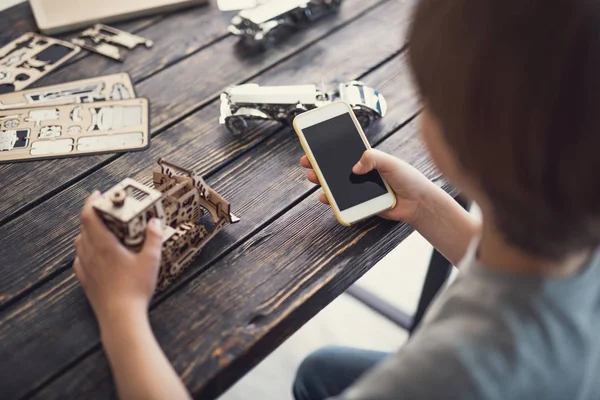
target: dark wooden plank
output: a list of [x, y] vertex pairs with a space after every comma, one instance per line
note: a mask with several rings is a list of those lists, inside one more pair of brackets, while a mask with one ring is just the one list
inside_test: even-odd
[[[157, 16], [120, 23], [114, 26], [153, 39], [155, 44], [151, 50], [139, 49], [128, 53], [124, 62], [122, 63], [88, 52], [81, 53], [72, 63], [35, 83], [32, 87], [61, 83], [90, 77], [126, 71], [130, 74], [134, 82], [145, 79], [151, 75], [223, 37], [227, 36], [226, 23], [230, 15], [221, 12], [214, 7], [203, 6], [184, 10], [165, 16]], [[0, 222], [54, 189], [60, 184], [65, 184], [74, 178], [78, 167], [83, 170], [108, 157], [85, 157], [77, 159], [2, 165], [0, 169], [0, 190], [6, 193], [5, 201], [0, 205]], [[64, 176], [62, 181], [56, 179], [56, 171], [72, 171]], [[52, 175], [52, 179], [44, 179], [43, 175]], [[15, 185], [22, 190], [14, 190]], [[62, 35], [68, 38], [71, 34]], [[161, 21], [153, 26], [156, 21]]]
[[[52, 73], [33, 83], [29, 88], [41, 87], [57, 83], [62, 83], [74, 80], [95, 76], [87, 73], [80, 73], [88, 70], [85, 67], [86, 63], [89, 65], [94, 65], [94, 59], [97, 63], [100, 59], [106, 63], [109, 59], [88, 51], [84, 50], [54, 71]], [[137, 34], [141, 31], [157, 23], [165, 18], [165, 16], [156, 15], [147, 17], [134, 19], [117, 23], [111, 25], [118, 29]], [[76, 76], [81, 76], [81, 78], [62, 80], [57, 80], [56, 77], [64, 73], [64, 71], [72, 71], [78, 68], [81, 72]], [[66, 41], [69, 41], [80, 32], [75, 30], [74, 32], [64, 33], [55, 37]], [[121, 63], [111, 60], [109, 61], [116, 65], [122, 65]], [[102, 75], [103, 73], [95, 75]]]
[[83, 60], [72, 68], [64, 69], [57, 73], [48, 76], [43, 84], [55, 84], [90, 77], [127, 71], [134, 82], [138, 82], [195, 53], [218, 40], [228, 36], [227, 27], [231, 15], [220, 11], [216, 7], [208, 6], [201, 6], [183, 10], [164, 16], [157, 23], [142, 29], [135, 29], [137, 34], [153, 41], [154, 45], [151, 49], [139, 48], [127, 52], [123, 62], [118, 62], [95, 54], [87, 59]]
[[[147, 181], [150, 176], [149, 171], [160, 156], [169, 156], [183, 163], [187, 162], [199, 171], [226, 163], [260, 141], [262, 137], [257, 133], [247, 136], [241, 141], [216, 124], [219, 104], [214, 104], [156, 139], [151, 149], [146, 152], [128, 154], [13, 221], [0, 228], [0, 257], [9, 267], [0, 278], [0, 305], [9, 301], [40, 281], [56, 273], [72, 250], [71, 243], [78, 227], [78, 211], [86, 192], [93, 188], [106, 189], [128, 175]], [[315, 76], [344, 76], [348, 79], [354, 78], [374, 67], [378, 62], [394, 55], [403, 44], [399, 39], [406, 22], [392, 14], [403, 9], [400, 2], [391, 2], [349, 26], [276, 67], [256, 81], [263, 83], [285, 83], [290, 74], [302, 81], [306, 81]], [[365, 46], [376, 41], [361, 56], [349, 58], [345, 45]], [[348, 37], [353, 30], [371, 28], [369, 34]], [[395, 34], [380, 39], [382, 31]], [[380, 26], [379, 30], [371, 29], [375, 25]]]
[[[139, 32], [157, 42], [151, 51], [140, 49], [129, 53], [124, 68], [118, 63], [97, 56], [87, 58], [70, 67], [50, 76], [46, 82], [54, 83], [125, 70], [131, 73], [136, 82], [152, 74], [151, 78], [145, 80], [136, 87], [139, 96], [151, 99], [151, 125], [154, 133], [158, 132], [215, 99], [219, 91], [228, 85], [241, 82], [251, 78], [294, 54], [299, 50], [358, 17], [374, 6], [387, 0], [346, 0], [340, 12], [316, 22], [311, 28], [294, 35], [282, 45], [263, 53], [246, 54], [236, 50], [237, 38], [230, 36], [201, 51], [197, 52], [225, 31], [229, 14], [220, 13], [214, 8], [199, 8], [190, 10], [174, 18], [169, 17], [148, 29]], [[0, 190], [5, 196], [0, 204], [0, 221], [14, 218], [25, 210], [65, 188], [96, 168], [119, 156], [109, 155], [96, 156], [14, 164], [0, 165]], [[157, 74], [159, 69], [179, 60], [188, 54], [193, 55]]]
[[[0, 12], [0, 21], [2, 21], [2, 28], [0, 31], [0, 47], [8, 43], [23, 34], [29, 32], [39, 32], [37, 25], [34, 18], [32, 10], [28, 1], [24, 1]], [[111, 24], [111, 26], [132, 32], [135, 32], [154, 23], [163, 18], [159, 16], [149, 16], [151, 17], [140, 18]], [[53, 36], [66, 41], [80, 31], [76, 31]]]
[[[22, 393], [23, 388], [29, 388], [52, 377], [53, 373], [60, 370], [98, 343], [96, 328], [85, 301], [69, 269], [32, 294], [20, 300], [5, 311], [0, 323], [0, 355], [13, 370], [25, 371], [0, 390], [9, 393]], [[206, 247], [202, 255], [181, 281], [206, 268], [210, 262], [231, 249], [262, 226], [265, 221], [274, 218], [287, 208], [291, 199], [304, 197], [313, 187], [303, 178], [303, 172], [297, 164], [302, 151], [291, 131], [287, 130], [277, 134], [210, 178], [208, 182], [231, 199], [235, 209], [243, 218], [242, 223], [230, 227]], [[72, 240], [77, 224], [77, 216], [67, 210], [80, 206], [83, 196], [99, 184], [106, 185], [108, 180], [115, 182], [125, 174], [125, 168], [129, 168], [132, 175], [147, 181], [150, 167], [133, 154], [94, 174], [76, 186], [68, 197], [44, 203], [40, 208], [66, 209], [56, 217], [68, 221], [57, 224], [66, 230], [59, 235], [63, 256], [53, 261], [53, 268], [68, 267]], [[398, 57], [365, 78], [367, 82], [380, 88], [389, 95], [390, 113], [369, 135], [374, 142], [378, 142], [418, 110], [402, 59]], [[195, 143], [204, 143], [207, 135], [222, 144], [219, 134], [206, 122], [193, 131], [196, 137], [190, 144], [174, 134], [172, 143], [166, 140], [152, 149], [160, 154], [161, 148], [169, 149], [178, 161], [197, 167], [206, 161], [198, 158]], [[358, 68], [341, 63], [334, 57], [328, 57], [330, 68]], [[335, 54], [336, 47], [329, 45], [327, 54]], [[40, 235], [55, 235], [50, 229]], [[15, 327], [26, 334], [15, 335]], [[48, 212], [42, 210], [30, 219]], [[43, 345], [34, 339], [43, 337]], [[31, 365], [32, 356], [39, 361]], [[332, 43], [339, 39], [332, 35]], [[5, 381], [0, 374], [0, 383]]]
[[[39, 32], [28, 1], [26, 1], [1, 12], [0, 13], [0, 20], [6, 28], [0, 31], [0, 47], [28, 32]], [[48, 85], [54, 83], [60, 83], [75, 79], [58, 80], [52, 78], [60, 75], [64, 69], [76, 64], [87, 57], [96, 58], [105, 58], [86, 51], [84, 50], [51, 74], [31, 84], [28, 88], [33, 88]], [[110, 25], [132, 33], [136, 33], [143, 29], [148, 28], [165, 17], [158, 15], [134, 19], [112, 24]], [[69, 41], [72, 37], [76, 36], [79, 31], [76, 31], [53, 36], [59, 39]], [[93, 76], [87, 74], [82, 77], [88, 77]], [[112, 61], [112, 63], [118, 65], [119, 63]], [[83, 67], [81, 71], [87, 71]]]
[[29, 2], [24, 2], [0, 12], [0, 21], [2, 21], [2, 29], [0, 29], [0, 48], [21, 35], [28, 32], [37, 31], [37, 27], [35, 23]]
[[[219, 395], [329, 302], [340, 294], [408, 235], [412, 230], [407, 226], [375, 218], [351, 228], [340, 227], [328, 208], [317, 203], [317, 195], [313, 194], [217, 263], [210, 269], [184, 286], [151, 312], [151, 319], [157, 338], [188, 387], [197, 398], [208, 399]], [[38, 398], [105, 398], [114, 395], [109, 368], [102, 352], [98, 351], [40, 392]], [[417, 167], [437, 182], [442, 182], [416, 136], [416, 125], [412, 123], [399, 133], [386, 140], [380, 148], [401, 157]]]

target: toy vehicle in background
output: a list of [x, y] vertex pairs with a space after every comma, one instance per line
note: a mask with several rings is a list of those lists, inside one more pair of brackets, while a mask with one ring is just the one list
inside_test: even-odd
[[318, 89], [315, 85], [281, 86], [262, 87], [256, 84], [249, 84], [231, 87], [221, 94], [221, 109], [220, 124], [226, 126], [229, 131], [235, 135], [241, 135], [247, 132], [249, 128], [249, 121], [258, 120], [273, 120], [290, 126], [297, 115], [320, 106], [328, 104], [336, 100], [343, 100], [350, 104], [365, 132], [371, 126], [374, 121], [385, 116], [387, 109], [385, 98], [379, 92], [358, 81], [339, 84], [339, 95], [332, 95]]
[[254, 43], [261, 43], [269, 38], [275, 38], [281, 30], [288, 28], [298, 28], [319, 18], [339, 8], [342, 0], [271, 0], [264, 1], [256, 7], [242, 10], [232, 19], [228, 30], [235, 35], [240, 36]]
[[237, 11], [245, 9], [255, 8], [260, 4], [271, 0], [217, 0], [217, 6], [220, 11]]
[[[161, 159], [158, 163], [161, 168], [153, 172], [154, 189], [128, 178], [109, 190], [94, 203], [94, 208], [107, 226], [125, 246], [135, 251], [139, 251], [143, 245], [147, 223], [153, 218], [161, 219], [163, 227], [163, 249], [157, 291], [164, 290], [196, 257], [207, 243], [228, 223], [235, 223], [240, 220], [230, 212], [230, 203], [209, 187], [204, 180], [193, 172]], [[207, 212], [209, 218], [205, 222], [203, 217]]]

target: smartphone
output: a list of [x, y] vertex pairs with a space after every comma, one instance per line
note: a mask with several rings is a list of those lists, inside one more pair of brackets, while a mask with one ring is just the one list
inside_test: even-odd
[[313, 167], [338, 221], [346, 226], [394, 207], [396, 203], [396, 196], [377, 170], [364, 175], [357, 175], [352, 172], [354, 166], [370, 146], [366, 137], [350, 105], [342, 100], [298, 115], [294, 120], [293, 125], [305, 152]]

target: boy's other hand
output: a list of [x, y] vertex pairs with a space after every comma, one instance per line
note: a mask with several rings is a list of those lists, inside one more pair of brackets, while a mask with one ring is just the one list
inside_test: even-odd
[[143, 248], [139, 253], [135, 253], [124, 247], [108, 229], [93, 208], [92, 202], [101, 196], [96, 191], [86, 201], [81, 216], [81, 232], [75, 241], [76, 256], [73, 266], [75, 274], [81, 283], [101, 326], [116, 317], [141, 313], [145, 315], [156, 286], [161, 257], [162, 243], [162, 228], [159, 220], [153, 219], [149, 223]]
[[[353, 168], [353, 172], [358, 175], [363, 175], [373, 170], [377, 170], [388, 183], [396, 195], [397, 203], [395, 207], [380, 214], [382, 218], [401, 221], [412, 225], [416, 223], [419, 213], [419, 208], [423, 201], [432, 191], [440, 189], [416, 169], [402, 160], [375, 149], [366, 150], [360, 161]], [[307, 157], [303, 156], [299, 162], [303, 167], [309, 169], [307, 176], [308, 180], [315, 184], [320, 185], [318, 178]], [[326, 194], [321, 194], [320, 201], [325, 204], [329, 204]]]

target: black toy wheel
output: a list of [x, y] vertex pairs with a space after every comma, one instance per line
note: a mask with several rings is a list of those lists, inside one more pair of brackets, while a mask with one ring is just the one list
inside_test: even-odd
[[240, 136], [248, 131], [248, 125], [247, 121], [243, 118], [239, 116], [231, 116], [226, 119], [226, 126], [229, 131], [236, 136]]
[[363, 110], [359, 109], [357, 110], [355, 109], [354, 111], [358, 121], [362, 128], [365, 132], [369, 129], [373, 122], [373, 118], [371, 114]]
[[306, 109], [302, 108], [295, 108], [291, 110], [290, 110], [286, 118], [286, 121], [289, 126], [292, 126], [293, 124], [294, 119], [299, 115], [307, 111]]

